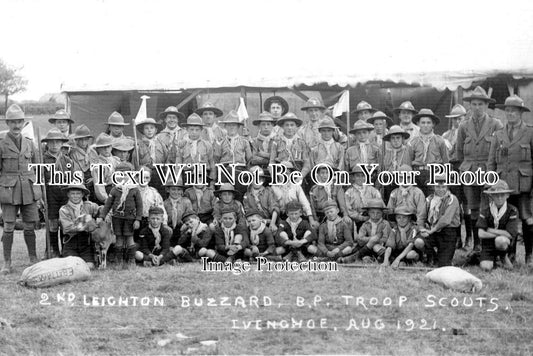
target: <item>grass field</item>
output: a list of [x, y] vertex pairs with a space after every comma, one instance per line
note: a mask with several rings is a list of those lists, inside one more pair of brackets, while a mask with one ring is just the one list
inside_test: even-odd
[[[294, 272], [250, 272], [238, 275], [227, 272], [202, 272], [200, 263], [181, 266], [166, 266], [155, 269], [139, 268], [121, 271], [111, 270], [94, 272], [90, 281], [37, 290], [19, 286], [16, 282], [28, 262], [21, 232], [16, 232], [14, 251], [14, 274], [0, 278], [0, 354], [18, 355], [25, 354], [250, 354], [385, 354], [406, 355], [458, 354], [527, 355], [533, 353], [533, 275], [522, 266], [512, 273], [499, 269], [490, 274], [484, 273], [477, 267], [469, 270], [483, 280], [484, 286], [480, 293], [473, 295], [447, 290], [426, 280], [423, 272], [382, 270], [374, 268], [351, 269], [340, 266], [338, 272], [316, 273]], [[114, 298], [140, 297], [134, 307], [132, 298], [128, 298], [129, 306], [92, 306], [94, 296], [100, 305], [103, 297], [109, 303]], [[184, 307], [183, 296], [203, 300], [203, 305]], [[45, 251], [42, 230], [39, 234], [39, 252]], [[148, 306], [139, 306], [142, 297], [147, 297]], [[433, 306], [440, 298], [449, 298], [442, 301], [445, 306]]]

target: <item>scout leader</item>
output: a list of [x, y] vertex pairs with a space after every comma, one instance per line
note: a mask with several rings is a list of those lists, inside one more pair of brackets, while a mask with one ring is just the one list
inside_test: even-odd
[[41, 187], [34, 185], [35, 173], [27, 168], [29, 164], [35, 163], [36, 159], [35, 149], [30, 139], [22, 136], [21, 132], [24, 125], [24, 121], [27, 117], [18, 105], [13, 104], [6, 111], [5, 119], [9, 130], [4, 139], [0, 141], [0, 202], [2, 210], [4, 225], [2, 238], [4, 259], [4, 265], [0, 271], [3, 275], [11, 272], [11, 255], [16, 217], [20, 209], [24, 230], [24, 239], [27, 247], [30, 260], [32, 264], [38, 261], [36, 250], [35, 222], [39, 220], [37, 202], [42, 196]]
[[178, 143], [182, 141], [187, 134], [186, 130], [179, 126], [179, 120], [185, 120], [185, 116], [183, 113], [179, 112], [177, 108], [173, 106], [169, 106], [162, 112], [158, 115], [159, 119], [165, 123], [165, 128], [156, 135], [156, 139], [162, 146], [166, 147], [169, 156], [168, 158], [168, 162], [174, 162], [177, 152], [176, 152]]
[[264, 169], [267, 169], [269, 164], [271, 148], [273, 142], [276, 134], [273, 130], [275, 122], [273, 115], [267, 112], [262, 112], [257, 119], [253, 121], [253, 125], [259, 127], [259, 131], [256, 137], [251, 140], [252, 156], [249, 164], [259, 166]]
[[434, 127], [438, 125], [441, 120], [429, 109], [421, 109], [419, 113], [413, 117], [413, 122], [420, 127], [419, 135], [413, 138], [410, 143], [411, 149], [412, 168], [420, 172], [416, 179], [417, 185], [423, 191], [426, 196], [430, 193], [426, 182], [429, 178], [429, 171], [428, 164], [445, 164], [449, 162], [448, 151], [444, 140], [441, 136], [434, 134]]
[[[456, 146], [456, 156], [458, 161], [461, 162], [460, 171], [475, 171], [479, 168], [486, 171], [492, 137], [494, 133], [502, 128], [502, 124], [496, 119], [489, 116], [486, 112], [488, 108], [488, 104], [494, 102], [487, 94], [484, 89], [478, 86], [474, 90], [470, 96], [464, 98], [463, 101], [470, 102], [471, 118], [461, 123], [458, 130]], [[474, 227], [479, 216], [480, 207], [480, 203], [482, 199], [483, 186], [469, 185], [463, 187], [467, 202], [466, 214], [469, 216]], [[477, 229], [473, 228], [473, 239], [474, 249], [479, 251], [480, 243]], [[465, 245], [471, 246], [471, 242], [465, 242]]]
[[[533, 128], [522, 120], [522, 113], [530, 111], [519, 96], [514, 95], [505, 99], [505, 104], [495, 106], [505, 110], [507, 121], [502, 130], [495, 132], [491, 144], [487, 169], [496, 171], [501, 179], [505, 180], [513, 191], [508, 202], [518, 208], [519, 216], [523, 225], [526, 264], [532, 264], [533, 230], [532, 203], [530, 194], [532, 186], [533, 166]], [[511, 260], [513, 260], [516, 246], [511, 246]]]
[[405, 101], [400, 104], [400, 106], [394, 109], [394, 113], [398, 115], [399, 119], [399, 123], [400, 127], [410, 134], [410, 140], [414, 139], [414, 137], [418, 136], [420, 131], [419, 127], [412, 122], [413, 116], [417, 114], [418, 112], [410, 101]]
[[203, 106], [194, 112], [201, 117], [205, 126], [203, 128], [201, 138], [208, 141], [213, 145], [217, 142], [223, 139], [226, 134], [225, 130], [217, 124], [217, 118], [222, 116], [223, 114], [222, 110], [216, 107], [210, 102], [206, 102]]

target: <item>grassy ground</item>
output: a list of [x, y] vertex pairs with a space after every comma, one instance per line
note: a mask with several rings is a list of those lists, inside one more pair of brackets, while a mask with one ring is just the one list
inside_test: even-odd
[[[303, 273], [249, 272], [238, 276], [230, 273], [200, 272], [200, 264], [152, 269], [142, 268], [126, 271], [107, 270], [94, 272], [90, 281], [37, 290], [18, 286], [16, 282], [28, 262], [21, 232], [16, 233], [14, 252], [15, 273], [0, 279], [0, 354], [228, 354], [334, 354], [395, 354], [399, 355], [428, 354], [531, 354], [533, 350], [533, 277], [523, 266], [513, 273], [499, 269], [488, 275], [476, 267], [469, 270], [483, 280], [484, 288], [479, 294], [472, 295], [449, 291], [426, 280], [423, 272], [381, 270], [373, 268], [357, 269], [340, 267], [339, 272], [319, 273]], [[150, 306], [85, 306], [83, 299], [90, 300], [94, 297], [150, 297]], [[239, 296], [244, 298], [246, 306], [206, 306], [207, 298], [214, 298], [218, 305], [224, 295], [232, 305]], [[201, 298], [205, 305], [197, 307], [182, 307], [182, 296]], [[488, 298], [469, 307], [462, 305], [464, 297]], [[432, 296], [447, 298], [443, 306], [429, 307]], [[56, 300], [62, 294], [75, 297], [72, 303]], [[273, 324], [266, 321], [288, 320], [287, 324], [276, 324], [277, 329], [266, 329]], [[258, 307], [249, 305], [249, 296], [259, 296]], [[455, 308], [450, 305], [452, 297], [457, 297], [461, 304]], [[153, 306], [155, 297], [163, 299], [164, 306]], [[40, 231], [39, 252], [44, 250], [44, 242]], [[386, 297], [392, 298], [392, 306], [382, 305]], [[365, 306], [355, 304], [358, 296], [363, 297]], [[304, 306], [298, 306], [297, 297], [305, 298]], [[372, 296], [379, 301], [377, 306], [370, 306]], [[325, 319], [327, 328], [320, 329], [320, 319]], [[422, 319], [426, 320], [428, 330], [421, 330]], [[343, 295], [354, 297], [347, 306]], [[272, 305], [264, 302], [263, 296], [271, 297]], [[314, 305], [314, 297], [319, 295], [322, 301]], [[402, 296], [407, 298], [400, 307], [397, 303]], [[352, 326], [348, 331], [351, 318], [359, 330]], [[213, 340], [207, 347], [199, 342]], [[369, 319], [369, 329], [361, 328]], [[291, 317], [297, 321], [292, 325]]]

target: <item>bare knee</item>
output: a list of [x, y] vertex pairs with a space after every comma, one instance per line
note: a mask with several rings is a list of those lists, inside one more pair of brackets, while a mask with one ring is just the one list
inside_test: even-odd
[[286, 249], [283, 247], [278, 247], [275, 249], [276, 255], [282, 255], [286, 253]]
[[136, 251], [135, 254], [135, 259], [138, 261], [143, 261], [144, 259], [144, 254], [140, 251]]
[[23, 222], [23, 230], [26, 231], [34, 231], [35, 229], [35, 223], [33, 222]]
[[180, 245], [176, 245], [176, 246], [172, 248], [172, 252], [176, 255], [180, 255], [183, 251], [183, 249]]
[[406, 259], [414, 261], [417, 261], [419, 258], [419, 254], [415, 251], [411, 251], [406, 255]]
[[210, 258], [214, 258], [216, 254], [217, 253], [213, 250], [207, 250], [206, 252], [206, 256]]
[[8, 232], [9, 233], [14, 232], [15, 228], [15, 222], [4, 222], [4, 232]]
[[480, 264], [481, 269], [484, 271], [490, 271], [494, 268], [494, 264], [493, 261], [481, 261]]
[[415, 249], [416, 247], [417, 249], [422, 250], [424, 248], [425, 244], [424, 240], [420, 238], [416, 238], [414, 242]]
[[205, 247], [203, 247], [198, 251], [198, 255], [201, 257], [202, 257], [206, 256], [207, 250]]
[[352, 253], [353, 249], [354, 248], [347, 246], [349, 247], [344, 248], [341, 252], [342, 256], [346, 256]]
[[307, 248], [307, 252], [313, 255], [316, 255], [318, 251], [317, 247], [314, 245], [312, 245]]

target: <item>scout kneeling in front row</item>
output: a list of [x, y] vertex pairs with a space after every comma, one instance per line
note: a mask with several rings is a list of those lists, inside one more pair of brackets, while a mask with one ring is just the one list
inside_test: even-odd
[[[386, 244], [386, 249], [384, 259], [383, 266], [388, 266], [390, 265], [394, 268], [398, 268], [401, 262], [410, 261], [418, 261], [421, 253], [415, 249], [415, 241], [419, 236], [418, 230], [414, 222], [416, 219], [416, 215], [413, 210], [404, 206], [394, 209], [394, 214], [389, 214], [395, 218], [397, 226], [392, 229]], [[392, 265], [390, 262], [390, 258], [394, 258]]]
[[[353, 250], [352, 224], [344, 221], [339, 215], [339, 210], [336, 202], [331, 200], [324, 204], [324, 210], [326, 218], [326, 221], [320, 225], [317, 247], [312, 246], [311, 252], [321, 257], [326, 257], [333, 260], [336, 260], [341, 257], [351, 254]], [[315, 248], [318, 250], [315, 252]]]
[[246, 214], [248, 225], [249, 239], [250, 245], [244, 249], [244, 255], [249, 258], [252, 263], [255, 259], [255, 257], [261, 257], [271, 255], [275, 253], [275, 241], [272, 232], [266, 224], [259, 210], [249, 210]]
[[[154, 206], [149, 209], [148, 225], [140, 230], [139, 234], [140, 244], [140, 249], [134, 253], [135, 261], [143, 262], [144, 266], [157, 266], [164, 263], [162, 260], [169, 250], [172, 231], [168, 226], [163, 225], [164, 217], [164, 209]], [[135, 262], [130, 261], [133, 265]]]
[[287, 220], [281, 222], [279, 226], [279, 232], [277, 242], [276, 255], [283, 255], [288, 252], [288, 254], [284, 256], [284, 260], [291, 261], [296, 258], [300, 262], [304, 262], [306, 259], [305, 254], [309, 254], [313, 255], [317, 252], [317, 248], [312, 243], [316, 240], [316, 236], [314, 233], [309, 221], [302, 219], [302, 204], [298, 201], [290, 201], [286, 207], [288, 217]]
[[209, 249], [205, 255], [215, 262], [233, 262], [238, 259], [242, 259], [244, 250], [248, 245], [248, 233], [246, 227], [237, 223], [237, 215], [233, 209], [223, 209], [221, 212], [221, 223], [215, 227], [214, 235], [215, 241], [215, 250]]
[[512, 269], [513, 267], [508, 255], [509, 246], [512, 246], [512, 242], [522, 234], [522, 226], [517, 208], [507, 203], [508, 196], [514, 191], [510, 189], [505, 181], [501, 180], [496, 184], [483, 192], [489, 196], [489, 207], [480, 213], [476, 226], [478, 229], [481, 246], [480, 266], [484, 271], [491, 271], [498, 256], [506, 269]]

